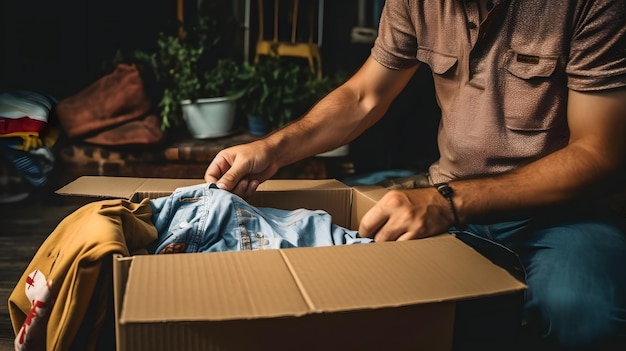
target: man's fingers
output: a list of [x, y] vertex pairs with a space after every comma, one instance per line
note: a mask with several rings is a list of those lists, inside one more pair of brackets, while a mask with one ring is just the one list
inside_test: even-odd
[[360, 236], [366, 238], [374, 238], [379, 229], [384, 226], [389, 217], [383, 213], [378, 206], [375, 206], [367, 212], [363, 217], [360, 222], [358, 231]]
[[[255, 193], [259, 184], [268, 179], [276, 172], [277, 166], [268, 161], [268, 156], [269, 152], [260, 144], [252, 144], [237, 145], [220, 151], [215, 157], [209, 165], [206, 170], [204, 178], [207, 183], [215, 183], [219, 188], [233, 193], [242, 197], [247, 197]], [[259, 145], [262, 147], [254, 147]]]
[[243, 198], [246, 198], [254, 194], [259, 185], [259, 181], [255, 180], [250, 180], [246, 178], [240, 181], [231, 191], [233, 193]]
[[229, 159], [228, 155], [220, 151], [209, 165], [205, 174], [205, 181], [215, 183], [221, 189], [236, 192], [234, 188], [239, 187], [239, 189], [237, 190], [246, 189], [248, 185], [247, 181], [243, 184], [239, 184], [245, 175], [245, 171], [236, 165], [235, 159]]
[[209, 165], [205, 173], [204, 178], [207, 183], [217, 183], [223, 175], [226, 172], [230, 169], [231, 165], [219, 152]]

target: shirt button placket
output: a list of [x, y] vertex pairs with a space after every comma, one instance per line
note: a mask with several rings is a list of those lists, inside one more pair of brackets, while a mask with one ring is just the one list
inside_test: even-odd
[[470, 42], [472, 48], [475, 45], [478, 37], [480, 18], [480, 12], [478, 7], [478, 3], [475, 1], [465, 1], [465, 8], [467, 21], [466, 25], [469, 33]]
[[[468, 29], [471, 51], [472, 52], [477, 42], [479, 34], [480, 12], [477, 1], [465, 1], [466, 18], [468, 19], [467, 24], [467, 29]], [[470, 54], [470, 58], [468, 62], [469, 67], [468, 71], [469, 73], [469, 79], [471, 80], [473, 75], [474, 65], [471, 58], [471, 52]]]

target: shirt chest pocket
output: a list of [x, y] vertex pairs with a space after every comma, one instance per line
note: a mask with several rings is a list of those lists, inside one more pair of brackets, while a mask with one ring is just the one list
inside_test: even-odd
[[417, 55], [417, 59], [422, 62], [426, 63], [430, 68], [433, 73], [438, 76], [446, 76], [454, 74], [455, 70], [451, 69], [457, 64], [457, 58], [453, 56], [439, 53], [425, 48], [418, 48]]
[[504, 79], [504, 110], [507, 128], [520, 131], [542, 131], [550, 129], [554, 125], [556, 113], [548, 113], [558, 106], [562, 96], [554, 91], [559, 83], [556, 72], [558, 61], [558, 56], [542, 56], [517, 52], [510, 49], [506, 54], [504, 66], [506, 73]]

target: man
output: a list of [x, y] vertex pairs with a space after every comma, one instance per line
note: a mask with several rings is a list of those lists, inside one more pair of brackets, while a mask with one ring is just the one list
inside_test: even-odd
[[438, 136], [440, 159], [428, 169], [432, 187], [390, 191], [364, 217], [359, 227], [359, 235], [380, 241], [418, 239], [447, 231], [489, 240], [515, 252], [522, 263], [528, 288], [523, 318], [542, 338], [564, 348], [605, 349], [626, 341], [626, 237], [618, 219], [611, 216], [604, 201], [624, 179], [626, 140], [626, 7], [624, 0], [553, 1], [544, 0], [388, 0], [382, 13], [379, 34], [369, 58], [353, 76], [310, 110], [303, 118], [261, 140], [222, 150], [207, 168], [205, 180], [244, 196], [256, 190], [257, 185], [271, 177], [280, 167], [349, 142], [378, 121], [421, 63], [429, 65], [433, 73], [437, 97], [442, 113]]

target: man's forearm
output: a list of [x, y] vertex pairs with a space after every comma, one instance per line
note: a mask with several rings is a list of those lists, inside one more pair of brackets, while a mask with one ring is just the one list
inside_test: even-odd
[[280, 167], [345, 144], [350, 142], [375, 123], [382, 117], [392, 102], [407, 84], [419, 66], [403, 70], [394, 70], [384, 67], [370, 57], [364, 64], [349, 80], [329, 94], [311, 109], [305, 116], [270, 135], [267, 140], [276, 152], [276, 163]]
[[324, 99], [317, 104], [303, 117], [268, 136], [267, 142], [271, 143], [276, 152], [276, 161], [280, 167], [287, 165], [313, 155], [323, 152], [348, 143], [353, 140], [382, 116], [384, 112], [371, 109], [364, 105], [352, 90], [345, 88], [339, 88], [331, 93]]
[[600, 196], [613, 186], [621, 184], [625, 167], [626, 151], [626, 88], [587, 93], [583, 92], [570, 91], [568, 98], [568, 124], [570, 131], [570, 142], [567, 146], [531, 163], [506, 174], [479, 179], [454, 182], [455, 200], [461, 222], [491, 221], [499, 219], [509, 219], [526, 215], [543, 207], [556, 205], [591, 195]]
[[573, 144], [509, 173], [491, 177], [453, 182], [454, 202], [458, 212], [460, 223], [481, 222], [489, 222], [522, 218], [530, 215], [534, 212], [546, 207], [562, 204], [579, 198], [583, 198], [593, 193], [597, 194], [610, 184], [617, 184], [619, 165], [610, 165], [598, 160], [598, 156], [577, 145]]

